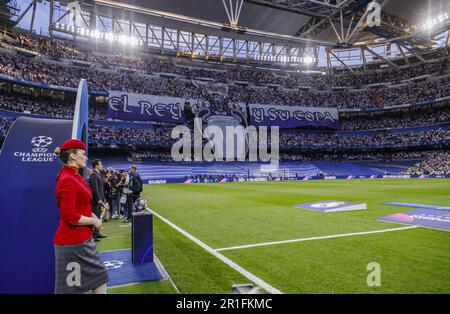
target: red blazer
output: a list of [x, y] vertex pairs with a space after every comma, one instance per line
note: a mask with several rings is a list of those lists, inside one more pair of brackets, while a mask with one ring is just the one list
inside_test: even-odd
[[55, 190], [58, 206], [60, 210], [60, 223], [54, 238], [54, 244], [59, 245], [79, 244], [89, 239], [92, 235], [92, 226], [76, 226], [81, 216], [91, 217], [92, 210], [91, 203], [92, 191], [88, 185], [75, 167], [64, 166], [61, 170], [57, 177], [56, 189]]

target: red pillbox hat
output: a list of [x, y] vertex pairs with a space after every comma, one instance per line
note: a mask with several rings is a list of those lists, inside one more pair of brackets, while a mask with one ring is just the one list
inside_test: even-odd
[[61, 145], [60, 150], [77, 149], [81, 149], [86, 151], [86, 147], [85, 143], [77, 139], [71, 139], [66, 141]]

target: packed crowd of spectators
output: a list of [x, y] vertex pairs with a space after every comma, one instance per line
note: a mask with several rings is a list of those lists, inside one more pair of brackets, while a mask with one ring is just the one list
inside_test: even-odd
[[[230, 86], [228, 90], [228, 101], [232, 102], [253, 103], [300, 106], [350, 108], [366, 108], [398, 105], [410, 102], [430, 100], [450, 95], [450, 78], [408, 84], [391, 88], [385, 87], [372, 88], [364, 91], [349, 91], [345, 90], [330, 92], [318, 92], [277, 88], [258, 88], [246, 87], [238, 85]], [[90, 88], [104, 90], [116, 90], [139, 93], [180, 97], [187, 99], [195, 99], [202, 98], [200, 90], [187, 80], [158, 78], [145, 75], [113, 73], [87, 68], [47, 63], [41, 60], [36, 60], [23, 56], [15, 56], [7, 54], [0, 54], [0, 73], [36, 82], [77, 88], [80, 78], [87, 78]]]
[[[297, 132], [293, 133], [285, 132], [280, 132], [280, 147], [290, 149], [307, 149], [311, 150], [322, 149], [346, 149], [359, 148], [382, 147], [404, 147], [422, 145], [437, 145], [450, 143], [450, 130], [444, 129], [402, 133], [378, 132], [374, 135], [363, 135], [345, 136], [341, 134], [333, 133], [307, 133]], [[176, 141], [170, 138], [170, 129], [163, 127], [157, 127], [141, 129], [124, 128], [100, 126], [92, 126], [90, 129], [90, 139], [91, 143], [106, 145], [122, 145], [137, 146], [141, 145], [158, 146], [169, 146]]]
[[174, 142], [170, 137], [171, 129], [163, 127], [143, 128], [136, 129], [132, 128], [122, 128], [106, 126], [99, 126], [93, 125], [89, 127], [89, 140], [91, 144], [110, 145], [120, 145], [137, 146], [141, 145], [162, 146], [169, 146]]
[[430, 100], [450, 95], [450, 87], [448, 78], [443, 80], [430, 81], [393, 88], [388, 88], [384, 87], [371, 89], [363, 91], [349, 91], [345, 90], [332, 92], [323, 92], [277, 89], [255, 89], [236, 86], [231, 89], [230, 97], [231, 101], [238, 102], [269, 104], [314, 107], [328, 107], [357, 109], [362, 108], [371, 108], [400, 105], [405, 103]]
[[[350, 148], [360, 145], [365, 147], [387, 145], [395, 145], [403, 146], [433, 143], [450, 143], [450, 130], [445, 130], [426, 131], [418, 133], [406, 133], [400, 134], [380, 133], [374, 136], [353, 136], [325, 135], [298, 133], [293, 134], [281, 133], [280, 138], [280, 146], [286, 148], [329, 148], [333, 149]], [[390, 153], [382, 152], [378, 153], [374, 152], [349, 153], [345, 152], [339, 153], [327, 153], [318, 155], [312, 151], [306, 151], [298, 153], [281, 153], [280, 159], [286, 161], [298, 161], [321, 160], [338, 161], [361, 160], [380, 160], [384, 161], [422, 159], [423, 161], [407, 170], [405, 174], [441, 174], [450, 173], [450, 153], [445, 151], [410, 151]], [[145, 145], [158, 147], [171, 145], [174, 141], [169, 136], [170, 130], [164, 127], [155, 127], [147, 129], [116, 128], [101, 126], [89, 126], [90, 144], [111, 145], [121, 145], [136, 146]], [[166, 161], [172, 160], [170, 152], [152, 151], [134, 151], [131, 155], [131, 161], [147, 161], [151, 160]], [[0, 116], [0, 140], [4, 139], [13, 121]]]
[[[58, 100], [40, 99], [23, 95], [9, 96], [11, 95], [0, 95], [0, 109], [21, 113], [43, 115], [53, 117], [69, 119], [73, 118], [74, 104], [65, 103]], [[90, 106], [89, 111], [89, 118], [93, 120], [102, 120], [106, 119], [106, 111], [105, 106]]]
[[[231, 174], [213, 174], [205, 175], [207, 174], [203, 175], [197, 175], [185, 176], [184, 180], [191, 180], [191, 183], [207, 183], [228, 182], [242, 182], [249, 181], [250, 179], [247, 175]], [[272, 179], [273, 178], [268, 178], [268, 180]]]
[[375, 152], [364, 152], [356, 153], [358, 152], [323, 153], [318, 154], [313, 152], [307, 152], [295, 154], [296, 153], [288, 154], [286, 153], [280, 154], [280, 159], [286, 161], [308, 161], [315, 160], [338, 161], [384, 161], [407, 160], [412, 160], [419, 159], [423, 158], [426, 152], [416, 151], [390, 152]]
[[[385, 151], [383, 152], [356, 152], [352, 153], [348, 152], [319, 154], [314, 152], [284, 153], [280, 153], [280, 160], [285, 162], [314, 161], [380, 161], [387, 162], [405, 160], [419, 160], [427, 158], [432, 154], [437, 154], [442, 151], [401, 151], [399, 152]], [[130, 152], [129, 159], [131, 161], [137, 162], [150, 161], [173, 161], [170, 151], [138, 150]]]
[[403, 133], [378, 132], [374, 135], [365, 135], [345, 136], [341, 134], [333, 133], [302, 133], [298, 132], [292, 133], [286, 132], [280, 133], [280, 147], [307, 149], [341, 149], [364, 148], [390, 146], [403, 147], [426, 144], [429, 145], [435, 145], [450, 142], [450, 131], [446, 128], [444, 129]]
[[[444, 123], [450, 123], [450, 107], [446, 106], [433, 109], [416, 109], [407, 111], [405, 110], [383, 114], [372, 114], [366, 113], [363, 115], [340, 118], [341, 130], [361, 130], [376, 129], [397, 128], [412, 127]], [[0, 94], [0, 109], [23, 113], [27, 113], [44, 115], [61, 118], [72, 118], [74, 105], [58, 100], [31, 97], [23, 94]], [[100, 105], [90, 106], [90, 120], [106, 120], [106, 105]], [[231, 104], [229, 109], [241, 109], [237, 104]], [[198, 110], [197, 106], [192, 104], [194, 115]]]
[[359, 86], [383, 82], [389, 82], [394, 83], [406, 79], [429, 74], [442, 74], [448, 71], [450, 65], [446, 57], [433, 62], [410, 66], [405, 69], [385, 70], [368, 74], [320, 75], [307, 75], [300, 73], [276, 73], [272, 71], [241, 67], [224, 67], [217, 71], [196, 67], [177, 66], [168, 59], [135, 53], [131, 54], [111, 50], [109, 55], [95, 53], [92, 49], [83, 48], [73, 42], [59, 40], [25, 33], [18, 35], [17, 39], [13, 41], [13, 45], [35, 51], [57, 59], [63, 59], [81, 60], [108, 67], [114, 65], [136, 69], [144, 70], [148, 73], [170, 73], [188, 77], [203, 77], [226, 81], [248, 81], [258, 83], [265, 83], [278, 84], [290, 87], [314, 87], [319, 88], [330, 87]]
[[344, 152], [339, 154], [322, 154], [319, 156], [315, 156], [315, 160], [320, 160], [323, 158], [324, 160], [343, 161], [385, 161], [410, 160], [414, 160], [418, 159], [423, 158], [425, 152], [419, 151], [404, 151], [402, 152], [375, 152], [353, 153], [348, 153]]
[[[58, 59], [73, 59], [86, 61], [105, 66], [114, 65], [144, 70], [148, 73], [158, 73], [165, 72], [177, 74], [190, 78], [207, 77], [222, 81], [244, 80], [262, 83], [283, 84], [297, 89], [287, 89], [280, 87], [267, 88], [236, 85], [228, 85], [228, 100], [231, 107], [235, 107], [237, 103], [249, 103], [346, 108], [365, 108], [396, 105], [450, 96], [450, 79], [427, 80], [394, 87], [378, 87], [362, 90], [310, 91], [297, 88], [303, 86], [323, 87], [346, 86], [359, 86], [384, 81], [397, 81], [430, 73], [441, 74], [448, 70], [449, 63], [444, 59], [404, 69], [369, 73], [363, 75], [313, 76], [289, 73], [279, 74], [272, 72], [239, 67], [213, 70], [177, 66], [166, 59], [149, 56], [119, 53], [103, 56], [69, 42], [63, 42], [34, 35], [19, 35], [14, 44]], [[3, 53], [0, 56], [0, 73], [36, 82], [77, 88], [80, 78], [88, 78], [90, 88], [105, 90], [116, 90], [157, 95], [173, 96], [188, 99], [202, 98], [201, 91], [188, 80], [159, 78], [154, 76], [106, 71], [93, 67], [80, 67], [53, 62], [44, 59]], [[380, 132], [373, 135], [344, 136], [333, 133], [320, 133], [320, 135], [309, 133], [281, 132], [280, 142], [282, 147], [342, 148], [383, 146], [390, 145], [406, 146], [424, 143], [441, 143], [450, 141], [449, 130], [439, 130], [397, 134], [388, 132]], [[355, 130], [409, 127], [450, 122], [450, 111], [447, 107], [426, 112], [417, 110], [406, 115], [402, 112], [387, 115], [354, 117], [342, 120], [342, 130]], [[173, 143], [168, 128], [158, 127], [145, 129], [117, 128], [102, 126], [91, 126], [91, 143], [103, 145], [144, 145], [167, 146]], [[73, 114], [73, 105], [54, 100], [19, 97], [1, 94], [0, 99], [0, 109], [65, 118], [71, 118]], [[90, 118], [97, 120], [106, 119], [105, 107], [90, 106]], [[1, 117], [0, 124], [2, 138], [11, 122]]]
[[435, 174], [439, 175], [450, 174], [450, 151], [435, 151], [433, 152], [428, 152], [424, 159], [412, 167], [411, 167], [405, 171], [405, 174]]
[[129, 159], [132, 161], [153, 161], [151, 160], [158, 161], [171, 161], [172, 157], [170, 152], [150, 151], [133, 151], [130, 155]]
[[[362, 134], [349, 136], [342, 133], [323, 132], [319, 133], [298, 132], [284, 129], [280, 134], [280, 146], [288, 148], [340, 148], [394, 146], [409, 146], [419, 144], [437, 144], [450, 141], [450, 132], [446, 127], [445, 129], [403, 133], [395, 133], [387, 131], [379, 131], [373, 134]], [[169, 146], [175, 141], [170, 138], [170, 128], [162, 126], [154, 126], [150, 128], [129, 128], [92, 125], [90, 131], [91, 143], [106, 145], [126, 145], [135, 146], [140, 145]], [[443, 122], [448, 123], [450, 114], [448, 108], [442, 112], [438, 111], [417, 112], [418, 116], [408, 116], [404, 117], [400, 114], [392, 118], [387, 116], [382, 119], [373, 121], [368, 118], [353, 119], [344, 122], [343, 127], [349, 129], [368, 128], [381, 127], [398, 127], [413, 126]], [[73, 118], [73, 105], [65, 104], [51, 100], [39, 100], [29, 97], [20, 97], [0, 95], [0, 108], [16, 112], [39, 114], [62, 118]], [[97, 106], [90, 106], [90, 119], [101, 120], [106, 119], [104, 108]], [[2, 130], [7, 130], [9, 124], [4, 122], [8, 120], [2, 119]]]
[[0, 140], [4, 139], [5, 138], [10, 127], [13, 121], [0, 116]]
[[390, 112], [386, 114], [374, 114], [370, 115], [367, 113], [363, 115], [349, 117], [344, 119], [340, 119], [341, 130], [365, 130], [376, 129], [416, 127], [417, 126], [437, 124], [450, 123], [450, 107], [447, 106], [434, 109], [418, 109], [411, 111], [404, 111]]
[[3, 74], [35, 82], [76, 88], [81, 78], [87, 79], [90, 88], [100, 90], [116, 90], [156, 95], [175, 96], [185, 98], [192, 98], [199, 93], [194, 86], [186, 86], [186, 84], [176, 79], [169, 80], [153, 78], [149, 76], [105, 72], [83, 67], [65, 66], [40, 61], [24, 56], [14, 56], [7, 54], [0, 54], [0, 73]]

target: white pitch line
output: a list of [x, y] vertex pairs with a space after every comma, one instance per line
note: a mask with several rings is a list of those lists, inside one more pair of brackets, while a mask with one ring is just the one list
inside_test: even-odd
[[256, 276], [243, 268], [234, 262], [218, 252], [200, 240], [181, 228], [171, 222], [158, 214], [155, 211], [151, 210], [154, 215], [173, 228], [213, 255], [244, 276], [268, 292], [275, 294], [282, 294], [282, 292], [272, 286]]
[[400, 228], [395, 228], [371, 231], [342, 234], [323, 236], [304, 238], [302, 238], [287, 240], [271, 242], [259, 243], [246, 245], [223, 248], [216, 249], [216, 251], [224, 251], [241, 249], [273, 245], [292, 243], [307, 241], [316, 240], [344, 237], [359, 235], [373, 234], [380, 233], [390, 232], [403, 230], [416, 228], [420, 226], [413, 225], [415, 226], [402, 227]]
[[109, 236], [101, 240], [105, 240], [114, 239], [126, 237], [126, 235], [122, 235], [118, 236], [114, 236], [110, 237]]

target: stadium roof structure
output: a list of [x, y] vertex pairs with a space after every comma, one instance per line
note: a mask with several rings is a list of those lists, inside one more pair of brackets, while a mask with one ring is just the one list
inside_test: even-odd
[[[368, 5], [373, 0], [243, 0], [239, 1], [221, 0], [196, 0], [184, 1], [180, 0], [170, 1], [158, 0], [150, 1], [136, 0], [127, 2], [135, 5], [206, 20], [232, 24], [231, 16], [224, 7], [240, 8], [237, 23], [241, 27], [305, 38], [309, 38], [336, 43], [344, 39], [341, 33], [341, 12], [344, 31], [355, 26], [364, 13]], [[443, 0], [376, 0], [382, 6], [382, 23], [381, 27], [386, 33], [376, 33], [371, 29], [364, 30], [364, 25], [346, 41], [350, 43], [359, 42], [361, 38], [369, 40], [381, 37], [396, 37], [413, 34], [414, 26], [423, 24], [428, 16], [437, 16], [441, 13], [450, 11], [450, 2]], [[118, 2], [116, 1], [93, 1], [98, 3], [103, 2]], [[338, 33], [334, 32], [332, 24]]]
[[[259, 63], [300, 64], [309, 68], [317, 67], [319, 58], [326, 59], [328, 69], [338, 65], [354, 73], [354, 65], [364, 69], [372, 62], [380, 62], [392, 68], [399, 65], [393, 59], [406, 59], [414, 57], [420, 61], [425, 61], [422, 54], [440, 47], [449, 47], [450, 2], [446, 0], [256, 0], [133, 0], [126, 1], [98, 0], [79, 1], [82, 13], [77, 25], [70, 26], [70, 0], [55, 1], [50, 0], [50, 32], [67, 32], [79, 37], [89, 36], [101, 39], [112, 33], [119, 42], [122, 34], [136, 38], [136, 43], [163, 53], [175, 52], [180, 55], [209, 60]], [[380, 8], [380, 23], [373, 23], [375, 15], [376, 5]], [[39, 0], [29, 0], [31, 6]]]
[[0, 25], [1, 25], [5, 27], [11, 27], [13, 24], [11, 20], [12, 16], [18, 16], [18, 12], [16, 0], [5, 0], [0, 2]]

